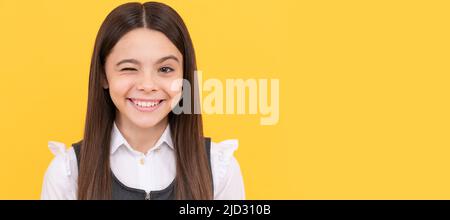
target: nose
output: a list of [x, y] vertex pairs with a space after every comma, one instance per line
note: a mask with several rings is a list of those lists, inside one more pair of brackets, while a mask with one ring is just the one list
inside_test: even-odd
[[159, 88], [157, 88], [157, 84], [154, 76], [151, 71], [146, 71], [148, 72], [144, 72], [137, 82], [137, 88], [139, 91], [148, 92], [155, 91]]

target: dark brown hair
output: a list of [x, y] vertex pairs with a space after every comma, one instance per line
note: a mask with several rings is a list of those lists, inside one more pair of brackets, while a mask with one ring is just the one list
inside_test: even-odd
[[[196, 63], [193, 45], [187, 29], [182, 19], [175, 10], [165, 4], [154, 2], [142, 3], [127, 3], [119, 6], [110, 12], [102, 24], [96, 38], [95, 45], [91, 61], [89, 81], [88, 101], [83, 142], [81, 146], [78, 181], [78, 199], [112, 199], [112, 179], [110, 168], [110, 147], [111, 131], [116, 113], [115, 107], [107, 89], [102, 88], [102, 82], [106, 80], [105, 69], [105, 61], [112, 49], [122, 36], [135, 28], [146, 28], [162, 32], [178, 49], [183, 56], [183, 78], [187, 80], [194, 85], [194, 72], [196, 68]], [[212, 184], [212, 178], [204, 145], [202, 119], [201, 114], [175, 114], [171, 111], [168, 116], [176, 156], [175, 199], [213, 199]], [[194, 91], [196, 86], [191, 86], [191, 100], [198, 102], [198, 91]], [[194, 112], [194, 107], [199, 103], [194, 103], [190, 112]]]

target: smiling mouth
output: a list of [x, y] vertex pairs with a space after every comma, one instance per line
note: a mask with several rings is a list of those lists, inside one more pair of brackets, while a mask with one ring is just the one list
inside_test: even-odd
[[165, 100], [163, 99], [142, 99], [126, 98], [130, 101], [137, 107], [141, 110], [142, 109], [150, 109], [148, 110], [154, 109], [159, 106], [159, 104], [163, 102]]

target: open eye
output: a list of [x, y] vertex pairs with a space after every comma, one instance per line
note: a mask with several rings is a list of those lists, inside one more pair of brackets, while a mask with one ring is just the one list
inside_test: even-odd
[[121, 71], [138, 71], [134, 68], [127, 67], [120, 70]]
[[175, 70], [169, 67], [161, 67], [159, 70], [160, 72], [167, 73], [174, 71]]

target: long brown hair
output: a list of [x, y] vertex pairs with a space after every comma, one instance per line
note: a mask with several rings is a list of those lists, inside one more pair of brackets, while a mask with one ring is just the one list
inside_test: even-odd
[[[182, 19], [175, 10], [165, 4], [154, 2], [142, 3], [127, 3], [119, 6], [110, 12], [102, 24], [96, 38], [95, 45], [91, 61], [89, 81], [88, 101], [83, 142], [81, 146], [78, 181], [78, 199], [112, 199], [112, 178], [110, 168], [110, 147], [111, 131], [116, 113], [115, 107], [107, 89], [102, 88], [102, 82], [106, 80], [105, 69], [105, 60], [112, 49], [122, 36], [134, 29], [143, 27], [162, 32], [176, 46], [183, 56], [183, 78], [187, 80], [194, 85], [194, 72], [196, 68], [196, 60], [193, 45], [187, 29]], [[204, 143], [202, 120], [201, 114], [195, 114], [194, 108], [199, 103], [193, 103], [190, 114], [186, 113], [176, 114], [170, 112], [168, 116], [176, 156], [175, 199], [213, 199], [212, 178], [209, 168]], [[191, 86], [191, 98], [192, 102], [198, 102], [198, 91], [194, 91], [196, 86]]]

